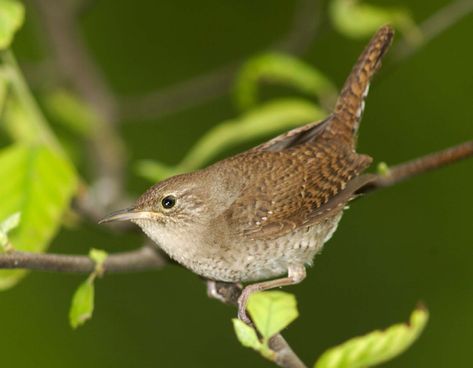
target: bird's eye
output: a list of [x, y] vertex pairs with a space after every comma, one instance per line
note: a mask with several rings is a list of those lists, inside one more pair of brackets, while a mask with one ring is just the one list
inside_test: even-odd
[[163, 198], [161, 202], [162, 206], [166, 209], [169, 209], [173, 207], [176, 203], [176, 198], [173, 196], [167, 196]]

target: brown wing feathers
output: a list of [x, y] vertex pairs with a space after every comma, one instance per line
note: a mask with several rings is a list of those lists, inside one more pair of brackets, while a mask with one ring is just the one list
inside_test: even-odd
[[[356, 134], [370, 80], [380, 65], [380, 61], [392, 41], [394, 31], [386, 25], [376, 33], [357, 61], [341, 92], [332, 115], [320, 123], [314, 123], [294, 129], [242, 154], [248, 162], [253, 162], [249, 175], [253, 175], [260, 195], [252, 199], [254, 188], [242, 194], [241, 198], [237, 199], [226, 215], [232, 218], [233, 223], [241, 223], [240, 231], [251, 237], [278, 237], [300, 226], [308, 225], [342, 210], [344, 205], [353, 197], [358, 189], [370, 178], [366, 175], [358, 177], [371, 162], [371, 157], [355, 153]], [[256, 213], [263, 220], [248, 224], [249, 213]], [[253, 204], [249, 209], [248, 202]]]

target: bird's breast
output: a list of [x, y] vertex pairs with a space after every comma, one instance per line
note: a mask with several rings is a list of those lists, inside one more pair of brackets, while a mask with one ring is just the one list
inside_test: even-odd
[[227, 244], [218, 244], [208, 245], [205, 254], [185, 260], [177, 261], [201, 276], [218, 281], [233, 282], [247, 282], [274, 278], [286, 274], [290, 265], [311, 265], [315, 255], [320, 252], [325, 242], [329, 240], [335, 231], [343, 213], [339, 213], [319, 223], [299, 228], [294, 231], [279, 238], [268, 241], [257, 239], [239, 238], [229, 239]]

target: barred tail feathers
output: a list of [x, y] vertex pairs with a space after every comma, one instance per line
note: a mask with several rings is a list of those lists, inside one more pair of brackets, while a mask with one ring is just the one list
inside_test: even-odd
[[373, 37], [359, 58], [348, 77], [342, 90], [337, 100], [334, 112], [334, 116], [337, 120], [338, 130], [345, 136], [350, 136], [355, 138], [364, 108], [364, 101], [368, 91], [370, 82], [374, 74], [379, 68], [381, 64], [381, 60], [391, 44], [394, 34], [394, 30], [389, 26], [382, 26]]

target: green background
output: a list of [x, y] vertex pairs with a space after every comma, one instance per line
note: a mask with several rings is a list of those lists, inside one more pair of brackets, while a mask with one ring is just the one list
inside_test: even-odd
[[[473, 217], [473, 159], [418, 178], [359, 200], [346, 213], [336, 234], [317, 258], [304, 283], [286, 289], [297, 295], [301, 317], [284, 333], [293, 347], [308, 364], [326, 349], [351, 337], [404, 320], [419, 300], [426, 304], [431, 313], [431, 319], [423, 336], [406, 354], [384, 366], [389, 367], [466, 367], [472, 364], [471, 344], [473, 340]], [[5, 367], [211, 367], [272, 366], [251, 351], [240, 346], [234, 335], [231, 323], [235, 310], [207, 298], [203, 282], [184, 268], [170, 266], [158, 272], [110, 276], [96, 282], [96, 309], [92, 320], [75, 332], [69, 327], [67, 317], [72, 293], [84, 277], [58, 274], [33, 273], [16, 287], [0, 294], [0, 366]], [[291, 24], [295, 2], [286, 0], [232, 1], [149, 1], [101, 0], [83, 17], [83, 29], [88, 43], [114, 90], [121, 95], [135, 95], [174, 84], [259, 51], [283, 35]], [[360, 132], [359, 151], [370, 154], [377, 161], [398, 162], [471, 139], [473, 135], [473, 50], [471, 46], [473, 19], [470, 15], [435, 39], [410, 58], [395, 66], [386, 65], [372, 86]], [[228, 94], [205, 104], [153, 120], [124, 122], [120, 128], [129, 148], [130, 162], [147, 158], [158, 159], [170, 164], [176, 163], [203, 132], [219, 122], [238, 115]], [[365, 43], [348, 39], [332, 30], [325, 11], [316, 38], [302, 58], [320, 69], [340, 86]], [[138, 233], [129, 235], [113, 234], [99, 225], [83, 223], [78, 229], [62, 231], [50, 248], [51, 252], [86, 253], [91, 246], [112, 252], [140, 246], [143, 236]], [[31, 63], [42, 57], [44, 52], [34, 39], [42, 30], [31, 9], [27, 8], [28, 19], [14, 46], [21, 63]], [[439, 0], [389, 1], [408, 7], [417, 21], [423, 20], [449, 2]], [[135, 175], [130, 163], [128, 191], [137, 197], [150, 184]]]

